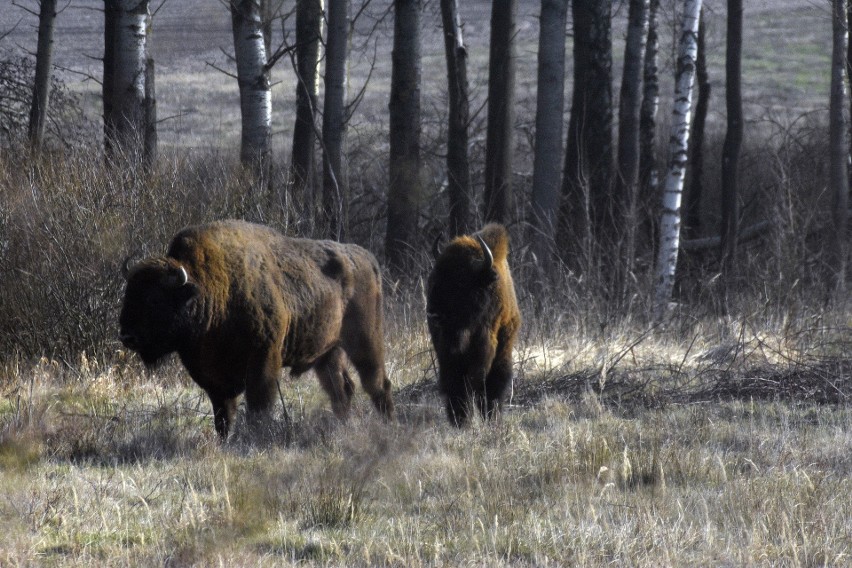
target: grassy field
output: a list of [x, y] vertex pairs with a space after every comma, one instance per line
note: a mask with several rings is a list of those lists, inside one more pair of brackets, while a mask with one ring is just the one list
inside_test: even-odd
[[[118, 267], [126, 253], [160, 253], [171, 235], [186, 224], [232, 215], [270, 223], [292, 234], [311, 234], [296, 211], [280, 211], [253, 192], [234, 164], [240, 134], [236, 84], [206, 63], [228, 66], [229, 18], [223, 4], [206, 0], [169, 0], [156, 15], [152, 51], [157, 61], [162, 161], [153, 172], [103, 167], [94, 142], [38, 160], [15, 148], [0, 154], [0, 517], [0, 566], [276, 566], [289, 565], [366, 566], [835, 566], [852, 564], [852, 308], [847, 300], [825, 305], [819, 297], [820, 232], [824, 230], [825, 142], [830, 24], [827, 5], [784, 0], [747, 2], [744, 68], [748, 125], [742, 175], [746, 216], [770, 208], [779, 224], [771, 236], [741, 248], [740, 277], [727, 316], [719, 315], [718, 280], [712, 272], [685, 275], [671, 319], [658, 327], [642, 318], [649, 291], [640, 273], [628, 311], [614, 314], [595, 282], [569, 274], [542, 291], [524, 247], [522, 223], [513, 225], [513, 262], [525, 322], [515, 356], [515, 384], [501, 421], [457, 430], [447, 425], [435, 384], [435, 366], [426, 330], [422, 281], [430, 265], [423, 256], [419, 272], [406, 282], [386, 281], [387, 363], [398, 411], [397, 423], [383, 423], [359, 390], [351, 420], [337, 422], [314, 376], [281, 380], [281, 400], [269, 431], [250, 436], [240, 415], [233, 437], [223, 446], [215, 438], [207, 399], [176, 361], [149, 373], [117, 341], [117, 317], [123, 286]], [[378, 62], [349, 134], [360, 191], [384, 192], [391, 19], [384, 19], [370, 42], [357, 41], [351, 76], [354, 93], [363, 84], [376, 52]], [[57, 19], [57, 65], [97, 122], [102, 26], [101, 0], [73, 0]], [[519, 1], [517, 179], [529, 179], [538, 2]], [[426, 3], [424, 23], [424, 98], [429, 168], [441, 161], [440, 124], [445, 106], [438, 4]], [[485, 97], [489, 2], [462, 2], [476, 109]], [[712, 126], [723, 120], [724, 2], [708, 2]], [[275, 69], [275, 145], [284, 157], [292, 126], [293, 82], [288, 68]], [[0, 11], [0, 48], [33, 49], [35, 19], [12, 6]], [[372, 206], [356, 237], [381, 257], [381, 206]], [[616, 12], [615, 63], [617, 77], [626, 7]], [[358, 29], [369, 29], [385, 12], [387, 2], [371, 5]], [[671, 19], [671, 2], [664, 2], [664, 22]], [[473, 127], [481, 133], [482, 112]]]
[[[852, 390], [852, 364], [829, 355], [835, 348], [849, 349], [848, 334], [827, 350], [814, 348], [814, 338], [829, 346], [830, 326], [775, 335], [741, 320], [643, 335], [631, 332], [605, 338], [547, 334], [547, 340], [537, 340], [535, 323], [522, 344], [513, 399], [501, 422], [458, 431], [446, 425], [436, 393], [424, 325], [404, 321], [392, 303], [389, 365], [397, 388], [398, 424], [386, 424], [375, 417], [365, 396], [359, 395], [354, 416], [346, 425], [335, 421], [313, 377], [281, 384], [290, 422], [280, 414], [265, 440], [249, 439], [241, 425], [225, 447], [215, 441], [205, 398], [176, 365], [146, 377], [136, 364], [81, 361], [70, 367], [46, 360], [32, 368], [7, 369], [0, 413], [2, 565], [346, 565], [713, 566], [736, 565], [835, 566], [852, 562], [852, 417], [847, 400]], [[712, 339], [716, 334], [733, 336], [731, 343]], [[797, 347], [791, 337], [809, 338]]]

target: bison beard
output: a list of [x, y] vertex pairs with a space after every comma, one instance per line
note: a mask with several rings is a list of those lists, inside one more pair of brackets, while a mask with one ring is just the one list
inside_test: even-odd
[[127, 284], [120, 320], [120, 338], [126, 347], [136, 352], [147, 366], [152, 366], [169, 354], [176, 351], [193, 380], [206, 391], [213, 405], [215, 430], [225, 440], [234, 419], [238, 397], [244, 393], [250, 422], [268, 413], [274, 401], [280, 368], [289, 366], [293, 375], [314, 369], [339, 419], [346, 418], [354, 389], [345, 365], [347, 356], [357, 370], [364, 390], [370, 395], [376, 408], [387, 418], [394, 416], [390, 385], [384, 366], [381, 279], [375, 256], [359, 246], [328, 241], [288, 238], [270, 228], [239, 221], [223, 221], [184, 229], [173, 238], [166, 256], [147, 259], [124, 271]]
[[506, 390], [512, 380], [512, 349], [521, 321], [511, 275], [507, 260], [509, 242], [505, 228], [496, 224], [490, 224], [474, 235], [457, 237], [442, 251], [435, 250], [436, 260], [428, 281], [427, 300], [428, 326], [438, 360], [440, 389], [445, 398], [447, 415], [451, 423], [461, 427], [468, 419], [471, 399], [483, 417], [490, 420], [498, 413]]

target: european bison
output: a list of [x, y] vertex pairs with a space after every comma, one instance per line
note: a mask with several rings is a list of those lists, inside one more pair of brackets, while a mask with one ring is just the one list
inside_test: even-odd
[[461, 427], [468, 419], [470, 397], [485, 419], [493, 418], [500, 408], [503, 396], [512, 379], [512, 350], [521, 320], [507, 258], [509, 241], [505, 228], [496, 224], [490, 224], [474, 235], [456, 237], [442, 252], [436, 251], [436, 261], [428, 280], [427, 301], [428, 326], [438, 359], [440, 389], [445, 397], [447, 415], [451, 423]]
[[205, 390], [212, 402], [215, 430], [225, 440], [234, 419], [238, 397], [244, 392], [250, 421], [267, 414], [274, 401], [280, 369], [286, 366], [296, 375], [314, 369], [339, 419], [347, 415], [354, 387], [346, 368], [344, 353], [351, 360], [376, 408], [387, 417], [393, 416], [392, 388], [384, 367], [381, 282], [379, 268], [374, 255], [359, 246], [328, 241], [289, 238], [265, 226], [231, 220], [190, 227], [179, 232], [173, 239], [166, 255], [143, 260], [130, 269], [125, 262], [126, 291], [120, 318], [120, 339], [127, 348], [138, 353], [145, 365], [152, 366], [175, 350], [194, 381]]

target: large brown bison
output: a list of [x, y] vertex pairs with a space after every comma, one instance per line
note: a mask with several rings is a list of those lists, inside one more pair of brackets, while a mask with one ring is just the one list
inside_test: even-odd
[[460, 426], [467, 422], [471, 398], [484, 418], [490, 419], [499, 411], [504, 394], [512, 379], [512, 348], [522, 321], [507, 260], [509, 241], [505, 228], [496, 224], [490, 224], [474, 235], [456, 237], [440, 252], [436, 251], [435, 265], [428, 279], [427, 300], [427, 321], [439, 365], [439, 387], [445, 398], [447, 415], [451, 423]]
[[216, 431], [224, 440], [232, 426], [239, 396], [244, 392], [250, 421], [267, 414], [274, 401], [280, 369], [286, 366], [296, 375], [313, 368], [329, 397], [336, 416], [346, 418], [354, 388], [346, 368], [344, 353], [351, 360], [376, 408], [388, 418], [393, 414], [391, 387], [384, 368], [381, 279], [375, 256], [359, 246], [328, 241], [288, 238], [268, 227], [240, 221], [223, 221], [184, 229], [174, 237], [166, 255], [147, 259], [128, 269], [125, 262], [126, 291], [120, 318], [120, 339], [127, 348], [136, 352], [149, 367], [176, 351], [191, 377], [205, 390], [211, 400]]

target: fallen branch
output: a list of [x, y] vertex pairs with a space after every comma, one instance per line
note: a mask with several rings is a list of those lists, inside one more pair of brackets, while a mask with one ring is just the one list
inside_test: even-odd
[[[721, 236], [714, 236], [680, 241], [680, 249], [684, 251], [689, 251], [702, 250], [710, 248], [718, 248], [721, 244]], [[747, 242], [756, 238], [767, 232], [772, 225], [770, 221], [764, 220], [747, 227], [740, 231], [737, 240], [738, 243], [742, 243]]]

